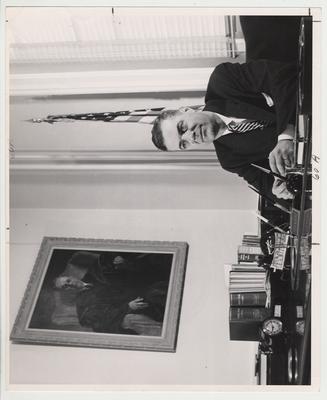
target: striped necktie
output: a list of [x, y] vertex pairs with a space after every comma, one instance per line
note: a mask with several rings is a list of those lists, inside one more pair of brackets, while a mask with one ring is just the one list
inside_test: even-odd
[[269, 121], [265, 121], [261, 120], [260, 121], [256, 120], [244, 120], [246, 121], [240, 123], [236, 123], [232, 120], [227, 126], [228, 130], [234, 133], [243, 133], [254, 130], [259, 129], [263, 129], [271, 124]]

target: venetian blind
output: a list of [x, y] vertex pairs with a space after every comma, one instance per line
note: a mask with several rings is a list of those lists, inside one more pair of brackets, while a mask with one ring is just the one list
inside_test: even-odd
[[22, 8], [18, 13], [9, 16], [10, 56], [11, 63], [30, 63], [97, 62], [149, 60], [187, 59], [218, 57], [230, 57], [235, 51], [235, 42], [233, 38], [233, 28], [230, 18], [212, 13], [204, 9], [195, 13], [179, 9], [153, 10], [147, 9], [143, 11], [123, 8], [54, 8], [50, 7], [36, 8]]

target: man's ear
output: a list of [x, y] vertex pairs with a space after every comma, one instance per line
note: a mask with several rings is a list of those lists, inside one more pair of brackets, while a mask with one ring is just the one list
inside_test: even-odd
[[183, 106], [185, 107], [181, 107], [180, 106], [179, 111], [184, 112], [191, 112], [195, 110], [187, 106]]

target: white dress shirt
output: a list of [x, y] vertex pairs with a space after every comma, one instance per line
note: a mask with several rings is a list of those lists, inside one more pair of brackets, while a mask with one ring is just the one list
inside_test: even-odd
[[[242, 123], [248, 121], [247, 119], [228, 117], [225, 116], [218, 113], [216, 113], [226, 125], [226, 129], [218, 136], [224, 136], [224, 135], [232, 133], [227, 127], [229, 123], [234, 122], [235, 124]], [[293, 140], [295, 134], [294, 127], [294, 126], [290, 124], [288, 124], [286, 129], [278, 137], [278, 141], [283, 140]], [[272, 98], [268, 95], [264, 93], [262, 93], [266, 101], [268, 106], [271, 107], [274, 105]]]

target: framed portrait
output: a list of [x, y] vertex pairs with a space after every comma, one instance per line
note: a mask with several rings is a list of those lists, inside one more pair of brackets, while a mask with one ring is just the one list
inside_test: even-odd
[[176, 346], [188, 247], [187, 243], [179, 242], [109, 240], [49, 237], [44, 237], [10, 337], [13, 342], [22, 343], [125, 349], [174, 352]]

